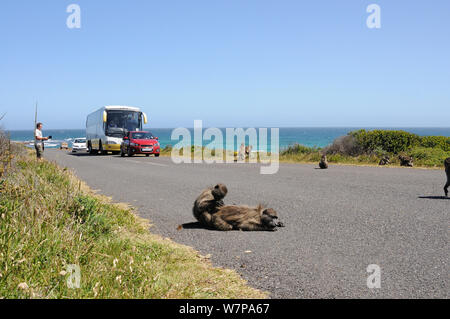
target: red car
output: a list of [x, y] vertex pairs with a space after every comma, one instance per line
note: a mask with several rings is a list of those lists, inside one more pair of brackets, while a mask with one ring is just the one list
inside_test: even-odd
[[158, 137], [154, 137], [151, 132], [145, 131], [130, 131], [123, 139], [120, 152], [122, 157], [124, 157], [126, 153], [130, 157], [136, 154], [144, 154], [148, 157], [152, 154], [154, 154], [156, 158], [160, 156], [160, 145], [158, 141]]

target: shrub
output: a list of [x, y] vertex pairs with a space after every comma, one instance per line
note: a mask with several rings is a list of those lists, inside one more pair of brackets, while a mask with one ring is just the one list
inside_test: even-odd
[[306, 154], [311, 153], [317, 151], [315, 148], [311, 148], [297, 143], [296, 144], [288, 146], [286, 149], [281, 152], [281, 155], [289, 155], [302, 154]]
[[338, 138], [329, 146], [324, 149], [325, 154], [339, 154], [352, 156], [356, 156], [362, 154], [363, 150], [361, 146], [353, 135], [343, 136]]
[[421, 138], [421, 143], [419, 144], [423, 147], [430, 148], [439, 148], [443, 150], [443, 151], [450, 152], [450, 137], [438, 136], [426, 136]]
[[396, 154], [407, 151], [411, 148], [420, 144], [421, 139], [418, 135], [410, 133], [404, 131], [382, 130], [374, 130], [370, 131], [362, 130], [358, 130], [360, 131], [351, 132], [350, 135], [355, 137], [358, 144], [362, 147], [365, 152], [371, 152], [377, 149], [381, 149], [387, 152]]
[[415, 147], [434, 148], [438, 148], [449, 153], [450, 149], [450, 137], [438, 136], [419, 136], [419, 135], [403, 131], [385, 130], [373, 130], [371, 131], [361, 130], [349, 133], [349, 135], [354, 137], [362, 149], [367, 153], [373, 152], [380, 153], [386, 152], [396, 154], [409, 151]]
[[410, 156], [414, 158], [415, 162], [420, 165], [429, 166], [442, 166], [445, 159], [450, 155], [445, 151], [438, 147], [433, 148], [427, 147], [429, 148], [423, 147], [414, 147], [409, 153]]

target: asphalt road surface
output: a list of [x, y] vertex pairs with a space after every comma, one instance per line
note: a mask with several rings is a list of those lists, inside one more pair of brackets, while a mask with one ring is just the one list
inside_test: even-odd
[[[71, 155], [64, 151], [46, 150], [45, 156], [62, 166], [70, 168], [93, 189], [111, 197], [118, 202], [127, 202], [137, 208], [140, 215], [153, 223], [151, 231], [193, 247], [205, 255], [210, 254], [213, 265], [236, 269], [254, 287], [269, 291], [272, 298], [449, 298], [449, 223], [450, 199], [442, 198], [445, 181], [445, 171], [402, 168], [332, 166], [327, 170], [315, 169], [315, 165], [297, 164], [281, 164], [279, 172], [274, 175], [260, 175], [259, 164], [174, 164], [169, 157], [152, 158], [138, 157]], [[181, 231], [177, 230], [178, 225], [195, 222], [191, 208], [195, 199], [205, 187], [219, 182], [227, 184], [229, 191], [224, 203], [256, 205], [261, 202], [277, 210], [281, 220], [288, 226], [276, 232], [223, 232], [207, 230], [194, 225]], [[381, 270], [381, 288], [368, 289], [368, 265], [377, 264]]]

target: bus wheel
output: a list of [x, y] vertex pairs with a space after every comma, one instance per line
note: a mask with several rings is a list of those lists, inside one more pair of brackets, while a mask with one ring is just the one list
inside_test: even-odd
[[99, 147], [101, 156], [102, 155], [107, 155], [107, 151], [104, 150], [103, 147], [102, 143], [100, 141], [100, 146]]
[[160, 157], [160, 154], [155, 154], [155, 157]]
[[92, 149], [92, 146], [90, 140], [88, 143], [88, 151], [90, 155], [93, 155], [97, 153], [97, 152]]

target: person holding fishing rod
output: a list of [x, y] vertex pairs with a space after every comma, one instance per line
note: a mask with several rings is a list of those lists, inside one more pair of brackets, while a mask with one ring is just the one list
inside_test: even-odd
[[37, 157], [37, 159], [41, 160], [44, 150], [44, 141], [46, 141], [52, 139], [52, 136], [47, 137], [43, 137], [42, 132], [43, 123], [37, 123], [35, 133], [35, 146]]

